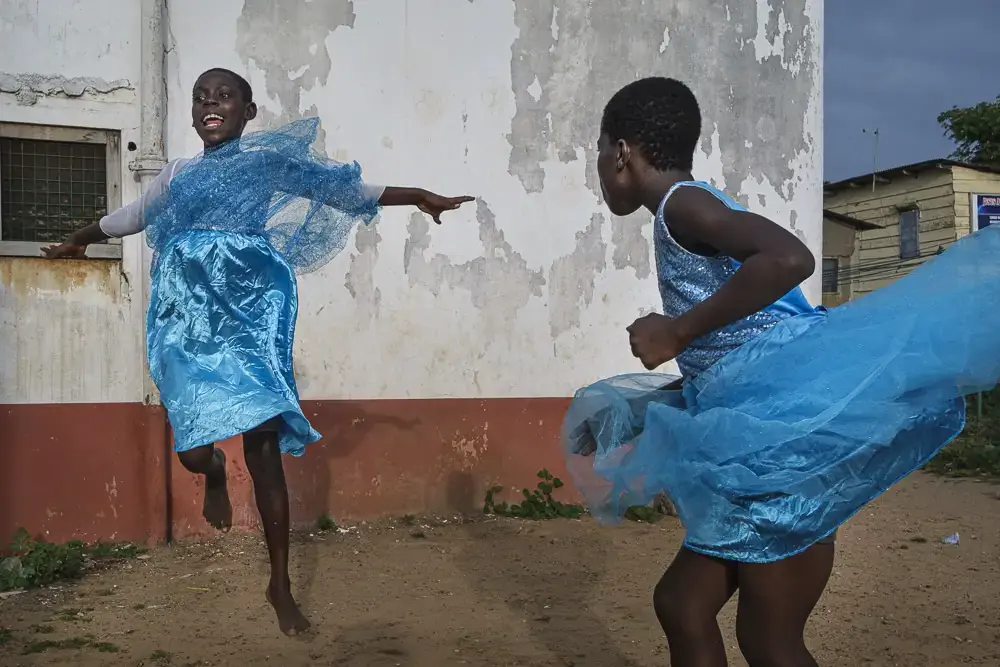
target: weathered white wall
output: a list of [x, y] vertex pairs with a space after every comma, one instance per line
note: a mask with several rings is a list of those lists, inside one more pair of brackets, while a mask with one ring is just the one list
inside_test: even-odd
[[448, 195], [469, 193], [481, 198], [436, 227], [420, 214], [389, 209], [372, 229], [359, 230], [351, 247], [326, 268], [303, 279], [295, 368], [306, 398], [566, 395], [596, 377], [637, 369], [623, 328], [659, 302], [652, 272], [648, 215], [613, 220], [601, 203], [594, 162], [600, 112], [617, 88], [640, 75], [672, 75], [692, 83], [708, 117], [696, 174], [742, 195], [747, 204], [794, 228], [818, 253], [821, 240], [821, 0], [728, 0], [605, 3], [580, 0], [433, 1], [377, 0], [302, 2], [295, 0], [173, 0], [170, 4], [170, 157], [192, 154], [200, 148], [189, 122], [188, 92], [199, 72], [220, 65], [249, 75], [267, 126], [318, 113], [325, 131], [325, 150], [334, 157], [360, 160], [369, 181], [423, 186]]
[[[821, 241], [821, 92], [822, 0], [677, 0], [670, 2], [567, 0], [422, 1], [392, 0], [168, 0], [168, 150], [171, 157], [195, 154], [199, 148], [189, 117], [190, 87], [201, 70], [220, 65], [248, 74], [263, 110], [260, 127], [318, 113], [323, 122], [325, 151], [340, 159], [358, 159], [372, 182], [428, 187], [444, 194], [472, 194], [481, 198], [436, 227], [420, 214], [391, 209], [370, 229], [359, 230], [351, 246], [329, 266], [301, 280], [302, 306], [297, 337], [297, 375], [305, 398], [565, 395], [599, 376], [634, 370], [623, 327], [657, 305], [648, 215], [614, 220], [601, 203], [594, 162], [600, 110], [615, 90], [636, 77], [655, 74], [679, 77], [695, 87], [707, 119], [696, 175], [740, 195], [745, 203], [794, 229], [818, 253]], [[138, 140], [139, 4], [133, 0], [112, 0], [99, 5], [81, 0], [11, 0], [0, 5], [0, 118], [10, 121], [120, 129], [123, 145]], [[125, 288], [108, 296], [80, 281], [13, 299], [5, 287], [0, 304], [0, 401], [141, 400], [142, 308]], [[55, 352], [52, 338], [22, 336], [24, 322], [87, 336], [87, 354]], [[133, 238], [124, 248], [126, 278], [136, 280], [142, 241]], [[124, 165], [123, 201], [139, 193]], [[818, 300], [818, 280], [808, 290]]]
[[[23, 258], [0, 258], [0, 403], [99, 402], [142, 400], [142, 304], [132, 301], [128, 284], [140, 279], [136, 252], [143, 242], [138, 238], [125, 241], [123, 262], [94, 261], [49, 263]], [[3, 0], [0, 4], [0, 121], [117, 130], [122, 133], [122, 147], [138, 139], [139, 111], [136, 90], [139, 78], [139, 4], [134, 0]], [[138, 188], [127, 167], [130, 155], [122, 150], [122, 201], [127, 202], [138, 196]]]

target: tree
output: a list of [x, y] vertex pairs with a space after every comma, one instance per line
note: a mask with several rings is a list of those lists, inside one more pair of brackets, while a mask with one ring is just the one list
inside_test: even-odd
[[938, 115], [937, 120], [944, 130], [944, 134], [957, 145], [952, 157], [957, 160], [974, 163], [1000, 164], [1000, 95], [995, 101], [983, 102], [967, 108], [955, 107]]

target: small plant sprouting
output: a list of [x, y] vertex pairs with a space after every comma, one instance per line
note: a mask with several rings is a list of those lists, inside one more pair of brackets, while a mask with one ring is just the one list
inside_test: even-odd
[[496, 503], [496, 496], [503, 491], [503, 486], [494, 486], [487, 491], [483, 509], [484, 514], [530, 519], [578, 518], [587, 512], [582, 505], [566, 503], [556, 500], [551, 496], [554, 491], [564, 486], [563, 482], [551, 474], [546, 468], [536, 473], [539, 480], [535, 490], [522, 489], [523, 500], [519, 503], [509, 504], [505, 502]]
[[319, 531], [327, 532], [336, 530], [338, 527], [333, 518], [328, 514], [323, 514], [316, 520], [316, 529]]
[[76, 541], [59, 544], [33, 539], [24, 528], [16, 531], [9, 546], [10, 557], [0, 559], [0, 591], [46, 586], [58, 580], [80, 578], [91, 563], [133, 559], [146, 551], [134, 544], [118, 544], [98, 542], [93, 544]]

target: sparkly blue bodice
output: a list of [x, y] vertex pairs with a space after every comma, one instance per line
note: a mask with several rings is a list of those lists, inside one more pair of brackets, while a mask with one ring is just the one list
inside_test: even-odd
[[[663, 212], [666, 201], [678, 187], [698, 187], [711, 193], [733, 210], [747, 210], [724, 193], [703, 182], [689, 181], [675, 184], [662, 200], [654, 222], [654, 244], [659, 288], [665, 317], [676, 318], [711, 296], [739, 270], [740, 262], [726, 256], [707, 257], [693, 253], [682, 247], [671, 235]], [[765, 309], [695, 340], [676, 360], [684, 378], [694, 378], [732, 351], [742, 346], [787, 317], [816, 311], [797, 286], [778, 301]]]

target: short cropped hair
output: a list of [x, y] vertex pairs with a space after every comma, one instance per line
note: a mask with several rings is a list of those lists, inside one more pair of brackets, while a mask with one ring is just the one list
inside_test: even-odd
[[701, 114], [697, 99], [688, 86], [673, 78], [651, 77], [638, 80], [620, 89], [605, 106], [601, 123], [601, 131], [612, 141], [624, 140], [636, 146], [652, 167], [660, 171], [675, 169], [689, 171], [693, 168], [693, 158], [701, 133]]

